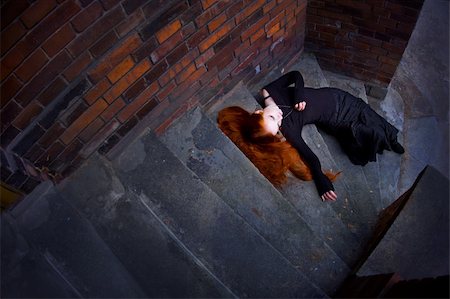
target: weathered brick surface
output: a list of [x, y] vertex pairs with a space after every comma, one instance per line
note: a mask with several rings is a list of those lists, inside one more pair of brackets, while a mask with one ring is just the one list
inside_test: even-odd
[[20, 18], [27, 28], [31, 28], [38, 22], [42, 19], [53, 9], [57, 6], [57, 4], [55, 0], [40, 0], [38, 1], [37, 1], [30, 7], [24, 12]]
[[40, 49], [38, 49], [32, 53], [16, 71], [15, 74], [24, 82], [26, 82], [40, 70], [48, 61], [47, 55]]
[[[133, 134], [140, 121], [149, 122], [151, 128], [161, 132], [186, 110], [196, 105], [205, 105], [218, 98], [240, 80], [249, 81], [268, 73], [272, 68], [284, 66], [289, 60], [289, 56], [302, 50], [306, 20], [306, 0], [236, 0], [160, 1], [158, 5], [146, 0], [41, 0], [32, 1], [9, 0], [2, 7], [1, 54], [1, 142], [7, 153], [14, 153], [29, 165], [48, 167], [54, 172], [69, 174], [95, 151], [105, 154], [129, 134]], [[377, 44], [371, 44], [376, 32], [365, 29], [364, 39], [354, 40], [355, 45], [365, 45], [375, 57], [384, 51], [400, 54], [398, 50], [405, 46], [397, 40], [408, 33], [408, 25], [392, 27], [392, 22], [407, 24], [399, 20], [414, 17], [414, 6], [402, 12], [398, 6], [391, 6], [396, 18], [389, 18], [391, 31], [377, 33], [394, 36], [396, 40], [385, 40]], [[18, 174], [6, 169], [5, 178], [29, 191], [36, 183], [32, 173], [32, 166], [28, 175]], [[322, 29], [329, 34], [336, 34], [325, 22], [321, 22]], [[362, 65], [363, 61], [374, 58], [362, 55], [357, 62]], [[316, 6], [317, 15], [310, 20], [324, 19]], [[394, 61], [386, 59], [379, 62], [392, 66]], [[358, 15], [360, 22], [372, 23]], [[7, 148], [14, 139], [15, 148]]]
[[0, 35], [0, 41], [1, 45], [0, 50], [1, 56], [5, 53], [26, 33], [26, 29], [23, 24], [19, 21], [15, 21], [15, 22], [2, 31]]
[[103, 8], [99, 2], [95, 1], [90, 6], [85, 9], [73, 19], [71, 23], [74, 29], [78, 32], [82, 32], [94, 22], [101, 16], [103, 12]]
[[388, 84], [394, 73], [412, 32], [424, 0], [406, 1], [387, 0], [382, 1], [330, 0], [310, 0], [308, 4], [308, 10], [306, 32], [306, 47], [315, 52], [318, 60], [323, 68], [345, 73], [358, 78], [383, 84]]
[[75, 38], [75, 33], [72, 28], [69, 24], [66, 24], [66, 25], [62, 27], [45, 42], [42, 46], [42, 47], [48, 56], [52, 57], [56, 54], [66, 45]]

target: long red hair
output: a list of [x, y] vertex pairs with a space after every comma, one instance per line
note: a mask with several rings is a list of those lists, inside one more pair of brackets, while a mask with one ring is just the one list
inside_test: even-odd
[[[263, 125], [263, 119], [262, 114], [250, 113], [240, 107], [232, 106], [221, 110], [218, 114], [218, 123], [219, 127], [238, 147], [270, 182], [276, 186], [280, 186], [287, 181], [287, 170], [291, 171], [296, 177], [302, 180], [308, 181], [312, 180], [312, 175], [310, 170], [304, 162], [294, 147], [288, 142], [283, 140], [278, 136], [274, 136], [264, 130]], [[326, 172], [325, 175], [333, 182], [339, 173], [335, 174]]]

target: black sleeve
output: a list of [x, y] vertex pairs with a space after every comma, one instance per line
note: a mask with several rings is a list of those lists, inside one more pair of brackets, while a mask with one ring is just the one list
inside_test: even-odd
[[296, 148], [300, 155], [308, 165], [310, 167], [316, 187], [320, 196], [327, 192], [331, 190], [335, 190], [331, 181], [326, 176], [322, 171], [320, 162], [318, 158], [305, 142], [301, 136], [301, 130], [293, 130], [289, 130], [283, 131], [283, 135], [285, 136], [286, 140], [290, 142], [294, 148]]
[[294, 105], [300, 102], [304, 101], [304, 81], [302, 76], [300, 72], [298, 71], [292, 71], [285, 74], [276, 80], [267, 85], [267, 86], [270, 90], [271, 87], [280, 88], [286, 88], [290, 86], [292, 84], [294, 84], [294, 98], [289, 100], [293, 101], [290, 104]]

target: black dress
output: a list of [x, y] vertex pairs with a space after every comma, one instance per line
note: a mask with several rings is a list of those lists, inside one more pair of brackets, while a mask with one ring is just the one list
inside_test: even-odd
[[[286, 74], [264, 87], [277, 105], [289, 107], [281, 107], [284, 117], [280, 130], [284, 136], [298, 151], [310, 168], [316, 185], [320, 195], [334, 189], [332, 183], [322, 172], [320, 161], [306, 144], [301, 135], [302, 128], [306, 124], [315, 124], [337, 138], [342, 148], [352, 162], [357, 165], [364, 165], [371, 161], [376, 161], [376, 153], [382, 153], [383, 149], [391, 150], [390, 143], [396, 139], [399, 131], [373, 110], [362, 100], [342, 90], [334, 88], [305, 88], [302, 75], [297, 70]], [[302, 101], [306, 102], [306, 108], [302, 111], [292, 110], [293, 106]], [[265, 105], [262, 100], [261, 105]]]

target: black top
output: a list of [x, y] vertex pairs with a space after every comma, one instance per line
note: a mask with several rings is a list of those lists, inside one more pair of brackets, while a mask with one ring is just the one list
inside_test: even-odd
[[[397, 130], [368, 106], [365, 102], [340, 89], [332, 88], [304, 88], [303, 76], [297, 71], [292, 71], [275, 80], [264, 87], [277, 105], [290, 107], [281, 107], [284, 117], [280, 130], [285, 137], [296, 149], [310, 168], [320, 196], [330, 190], [334, 190], [332, 183], [322, 172], [320, 161], [304, 141], [301, 135], [302, 128], [306, 124], [316, 124], [336, 136], [352, 162], [358, 165], [363, 165], [370, 161], [375, 161], [376, 153], [389, 148], [389, 140], [396, 138]], [[303, 101], [307, 102], [305, 110], [299, 111], [293, 109], [294, 105]], [[263, 107], [266, 103], [261, 103]]]

